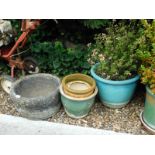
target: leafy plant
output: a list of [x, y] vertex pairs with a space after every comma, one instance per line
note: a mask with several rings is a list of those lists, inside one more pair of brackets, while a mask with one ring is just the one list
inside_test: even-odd
[[[89, 73], [90, 64], [88, 64], [87, 59], [89, 58], [91, 61], [93, 58], [95, 63], [98, 59], [103, 60], [104, 56], [104, 52], [98, 53], [99, 50], [93, 52], [89, 52], [88, 49], [84, 48], [80, 46], [76, 48], [68, 48], [64, 42], [69, 41], [76, 45], [83, 44], [87, 44], [88, 42], [92, 42], [92, 39], [95, 33], [106, 31], [104, 29], [112, 24], [112, 20], [96, 19], [85, 19], [83, 20], [58, 20], [58, 25], [52, 20], [42, 20], [41, 23], [42, 23], [30, 36], [26, 45], [25, 49], [26, 49], [31, 46], [31, 55], [35, 57], [38, 61], [40, 65], [41, 71], [46, 72], [51, 72], [58, 75], [64, 75], [75, 72], [80, 72]], [[11, 20], [13, 27], [17, 30], [17, 35], [16, 40], [21, 33], [20, 29], [21, 25], [21, 20], [16, 20]], [[0, 67], [3, 70], [8, 70], [7, 63], [5, 62], [1, 62]], [[57, 42], [53, 43], [50, 42], [56, 40], [60, 40], [64, 43]], [[131, 29], [135, 30], [138, 26], [135, 24], [131, 24], [135, 26]], [[117, 23], [123, 22], [121, 20]], [[58, 44], [60, 46], [55, 46]], [[91, 55], [88, 57], [89, 53]], [[129, 23], [124, 23], [127, 24]]]
[[100, 19], [87, 19], [83, 21], [84, 26], [88, 27], [86, 28], [97, 29], [104, 27], [102, 26], [106, 26], [110, 25], [111, 21], [112, 20]]
[[80, 73], [88, 74], [90, 69], [90, 66], [88, 62], [87, 63], [88, 51], [85, 49], [80, 47], [72, 48], [64, 48], [63, 44], [59, 41], [57, 41], [53, 43], [49, 42], [45, 42], [36, 44], [31, 47], [32, 54], [37, 60], [38, 61], [42, 72], [46, 72], [55, 74], [61, 76], [77, 72], [82, 72]]
[[141, 61], [141, 65], [139, 69], [139, 72], [141, 76], [141, 79], [142, 83], [148, 85], [149, 87], [155, 95], [155, 20], [149, 22], [146, 20], [141, 20], [142, 24], [144, 28], [144, 30], [142, 36], [139, 38], [138, 43], [139, 41], [139, 46], [137, 50], [137, 55], [138, 57]]
[[136, 38], [138, 34], [128, 26], [121, 23], [117, 24], [111, 24], [113, 25], [105, 30], [107, 30], [107, 34], [102, 33], [97, 35], [96, 34], [95, 41], [96, 41], [95, 46], [96, 51], [104, 56], [104, 59], [100, 60], [100, 63], [96, 70], [96, 73], [100, 76], [105, 79], [116, 80], [125, 80], [134, 77], [137, 73], [137, 69], [138, 65], [137, 56], [135, 51], [137, 47], [138, 43], [137, 44]]

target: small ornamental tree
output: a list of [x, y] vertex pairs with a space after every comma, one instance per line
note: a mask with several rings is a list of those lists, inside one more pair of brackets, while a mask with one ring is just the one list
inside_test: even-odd
[[141, 76], [141, 79], [142, 83], [148, 85], [148, 86], [155, 95], [155, 20], [149, 22], [146, 20], [141, 20], [142, 24], [144, 28], [144, 30], [143, 35], [139, 38], [138, 43], [139, 41], [139, 46], [137, 50], [137, 55], [138, 57], [141, 61], [141, 65], [139, 69], [139, 72]]
[[95, 36], [95, 42], [96, 40], [95, 47], [96, 51], [104, 56], [104, 59], [99, 59], [100, 63], [96, 70], [96, 73], [100, 76], [105, 79], [114, 80], [124, 80], [129, 79], [135, 76], [137, 73], [138, 64], [136, 52], [137, 45], [138, 43], [136, 38], [138, 34], [135, 31], [125, 24], [120, 23], [116, 25], [113, 25], [105, 30], [108, 32], [105, 34], [102, 33]]

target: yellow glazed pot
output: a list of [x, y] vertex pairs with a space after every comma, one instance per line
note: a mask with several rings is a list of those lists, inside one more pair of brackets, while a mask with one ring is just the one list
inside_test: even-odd
[[87, 97], [92, 94], [93, 94], [94, 90], [95, 90], [96, 84], [95, 80], [89, 76], [83, 74], [77, 73], [76, 74], [72, 74], [67, 76], [63, 78], [62, 82], [62, 86], [65, 93], [70, 96], [80, 98]]

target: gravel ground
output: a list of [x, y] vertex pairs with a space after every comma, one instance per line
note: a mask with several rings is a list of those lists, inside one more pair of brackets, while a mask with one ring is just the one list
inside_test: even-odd
[[[100, 103], [98, 99], [96, 101], [89, 114], [89, 115], [84, 118], [80, 119], [73, 119], [67, 116], [62, 107], [58, 113], [52, 117], [47, 120], [49, 121], [63, 123], [88, 127], [92, 127], [102, 129], [112, 130], [118, 132], [124, 132], [134, 134], [148, 134], [143, 127], [140, 121], [139, 116], [144, 107], [145, 92], [143, 87], [139, 86], [133, 99], [128, 105], [121, 109], [111, 109], [106, 107]], [[20, 115], [16, 110], [10, 99], [8, 95], [3, 92], [0, 87], [0, 113], [12, 115], [21, 116]]]

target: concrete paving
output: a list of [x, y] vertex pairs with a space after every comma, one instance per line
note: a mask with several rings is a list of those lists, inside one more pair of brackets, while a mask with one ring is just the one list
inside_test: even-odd
[[83, 127], [72, 125], [63, 124], [59, 123], [55, 123], [46, 121], [38, 121], [30, 120], [20, 117], [12, 116], [10, 115], [0, 114], [0, 135], [109, 135], [126, 134], [124, 133], [117, 133], [112, 131], [97, 129], [85, 127]]

